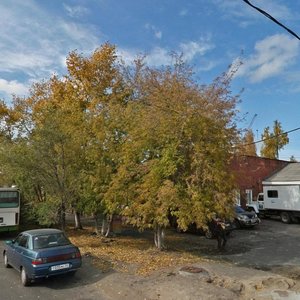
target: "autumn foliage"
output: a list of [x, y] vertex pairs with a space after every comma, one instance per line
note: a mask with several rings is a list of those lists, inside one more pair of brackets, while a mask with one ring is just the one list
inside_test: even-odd
[[220, 216], [230, 215], [232, 209], [234, 184], [228, 166], [238, 139], [238, 132], [235, 124], [237, 97], [232, 96], [229, 87], [232, 74], [226, 72], [209, 85], [200, 85], [194, 80], [192, 70], [177, 56], [173, 57], [174, 65], [157, 68], [146, 66], [142, 58], [135, 61], [133, 65], [125, 66], [117, 56], [115, 46], [104, 44], [87, 58], [74, 50], [67, 58], [68, 73], [62, 78], [54, 76], [48, 80], [34, 84], [27, 98], [14, 97], [12, 105], [0, 102], [1, 133], [1, 162], [2, 182], [8, 184], [15, 183], [21, 188], [27, 208], [28, 217], [36, 218], [41, 224], [60, 224], [65, 227], [65, 212], [74, 212], [80, 228], [80, 214], [94, 215], [96, 219], [110, 220], [113, 214], [123, 215], [125, 221], [142, 230], [148, 228], [154, 229], [155, 243], [158, 248], [163, 248], [164, 230], [172, 218], [185, 231], [192, 222], [201, 228], [216, 214]]

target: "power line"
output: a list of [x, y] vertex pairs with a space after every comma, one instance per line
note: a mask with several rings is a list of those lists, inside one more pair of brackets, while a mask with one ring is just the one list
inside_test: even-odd
[[275, 135], [267, 138], [263, 139], [247, 144], [242, 144], [242, 146], [247, 146], [255, 144], [266, 141], [271, 139], [278, 138], [280, 136], [282, 136], [295, 131], [300, 130], [300, 127], [293, 129], [289, 131], [284, 132], [280, 134]]
[[247, 0], [243, 0], [244, 2], [250, 6], [255, 9], [268, 18], [283, 28], [299, 40], [300, 40], [300, 37], [293, 31], [281, 23], [276, 19], [268, 13], [262, 9], [254, 5]]

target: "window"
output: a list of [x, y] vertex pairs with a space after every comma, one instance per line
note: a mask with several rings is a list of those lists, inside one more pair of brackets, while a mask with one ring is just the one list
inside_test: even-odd
[[28, 248], [28, 243], [29, 237], [26, 235], [19, 235], [15, 241], [16, 245], [20, 246], [21, 247]]
[[19, 207], [19, 192], [17, 191], [0, 191], [0, 207], [3, 208], [10, 208]]
[[19, 246], [26, 248], [28, 248], [28, 236], [26, 235], [24, 235], [21, 240], [19, 244]]
[[15, 244], [18, 245], [19, 245], [20, 242], [23, 236], [21, 233], [20, 236], [19, 234], [15, 240]]
[[250, 204], [252, 201], [252, 189], [246, 189], [245, 191], [247, 204]]
[[239, 190], [235, 190], [235, 202], [238, 206], [239, 205], [241, 204], [241, 200], [240, 191]]
[[268, 190], [267, 192], [268, 198], [278, 198], [278, 191], [276, 190]]
[[63, 233], [60, 233], [56, 234], [38, 235], [34, 237], [34, 249], [40, 249], [52, 247], [63, 246], [70, 244], [70, 241], [65, 237]]

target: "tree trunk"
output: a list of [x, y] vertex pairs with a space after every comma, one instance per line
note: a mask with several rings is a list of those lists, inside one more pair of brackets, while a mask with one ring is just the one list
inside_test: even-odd
[[75, 229], [81, 230], [83, 229], [81, 221], [80, 214], [78, 211], [75, 211], [74, 215], [75, 223]]
[[62, 197], [61, 202], [60, 215], [60, 219], [61, 227], [62, 231], [65, 231], [66, 225], [66, 221], [65, 206], [65, 202], [63, 198]]
[[101, 235], [104, 236], [106, 232], [108, 226], [106, 217], [103, 215], [101, 230]]
[[155, 245], [159, 250], [163, 250], [165, 247], [164, 243], [164, 239], [165, 235], [163, 227], [159, 226], [161, 225], [156, 225], [154, 228], [154, 241]]
[[107, 216], [107, 229], [105, 235], [105, 237], [108, 237], [110, 235], [111, 231], [113, 217], [114, 216], [111, 215]]
[[94, 214], [95, 227], [95, 231], [98, 236], [103, 235], [102, 232], [103, 225], [102, 223], [101, 233], [99, 229], [100, 228], [99, 219], [99, 218], [97, 214]]

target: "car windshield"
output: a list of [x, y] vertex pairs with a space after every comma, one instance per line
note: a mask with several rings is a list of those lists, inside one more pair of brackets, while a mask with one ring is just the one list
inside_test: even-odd
[[239, 206], [236, 206], [235, 209], [236, 213], [243, 213], [246, 211], [244, 209]]
[[36, 249], [40, 249], [53, 247], [62, 246], [70, 244], [70, 242], [65, 236], [63, 233], [56, 233], [52, 234], [38, 235], [33, 237], [33, 248]]

